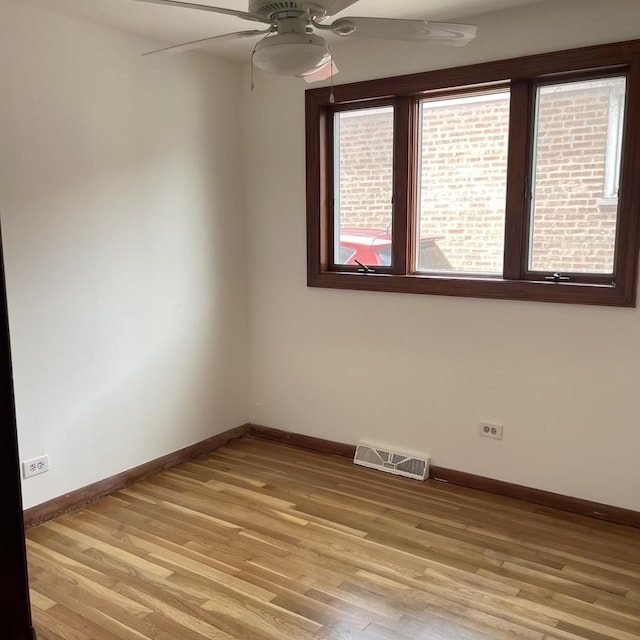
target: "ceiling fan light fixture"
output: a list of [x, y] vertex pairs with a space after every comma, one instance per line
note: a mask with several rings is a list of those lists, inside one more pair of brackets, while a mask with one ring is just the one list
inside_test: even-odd
[[332, 59], [326, 43], [324, 39], [312, 33], [285, 33], [276, 35], [271, 35], [258, 42], [255, 48], [253, 59], [255, 66], [264, 71], [270, 73], [291, 76], [302, 76], [323, 67]]

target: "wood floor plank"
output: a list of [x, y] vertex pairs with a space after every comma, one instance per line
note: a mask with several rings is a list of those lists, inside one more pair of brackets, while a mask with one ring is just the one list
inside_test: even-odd
[[95, 626], [91, 621], [68, 610], [61, 605], [57, 605], [55, 609], [45, 612], [37, 611], [37, 634], [38, 640], [118, 640], [113, 635]]
[[42, 611], [47, 611], [53, 607], [58, 603], [54, 600], [47, 597], [34, 589], [30, 589], [30, 600], [32, 607], [35, 607]]
[[421, 483], [357, 467], [348, 460], [277, 443], [245, 439], [162, 473], [26, 532], [34, 622], [41, 640], [640, 640], [640, 531], [511, 499], [431, 481]]

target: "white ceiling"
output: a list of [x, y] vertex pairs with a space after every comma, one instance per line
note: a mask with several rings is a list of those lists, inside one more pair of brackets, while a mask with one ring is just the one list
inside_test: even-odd
[[[261, 28], [261, 26], [235, 17], [184, 8], [164, 6], [131, 0], [13, 0], [21, 4], [59, 13], [155, 40], [162, 46], [176, 44], [234, 31]], [[545, 0], [394, 0], [361, 0], [339, 15], [423, 19], [464, 22], [465, 17], [502, 9], [531, 4]], [[202, 51], [231, 59], [247, 60], [250, 48], [245, 41], [210, 43]], [[192, 0], [199, 3], [246, 11], [248, 6], [248, 0]]]

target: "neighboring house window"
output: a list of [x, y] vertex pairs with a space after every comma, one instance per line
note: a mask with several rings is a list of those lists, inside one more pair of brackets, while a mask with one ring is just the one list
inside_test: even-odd
[[603, 201], [609, 201], [605, 204], [617, 205], [621, 164], [624, 126], [625, 102], [624, 86], [618, 83], [618, 91], [612, 90], [609, 96], [608, 123], [606, 149], [605, 172], [603, 190]]
[[640, 170], [640, 40], [335, 87], [333, 103], [329, 88], [309, 90], [306, 97], [307, 141], [308, 276], [309, 286], [625, 306], [635, 306], [640, 197], [637, 175]]

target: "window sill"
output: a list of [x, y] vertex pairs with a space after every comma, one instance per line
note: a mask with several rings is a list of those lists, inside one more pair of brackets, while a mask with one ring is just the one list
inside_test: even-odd
[[429, 275], [395, 275], [389, 274], [324, 271], [308, 277], [308, 286], [323, 288], [386, 292], [513, 300], [627, 307], [635, 307], [635, 290], [626, 290], [619, 284], [601, 284], [569, 282], [556, 283], [551, 282], [516, 280], [505, 280], [500, 278], [444, 277]]
[[603, 197], [597, 201], [597, 205], [598, 211], [603, 212], [603, 211], [612, 212], [616, 212], [618, 208], [618, 197]]

